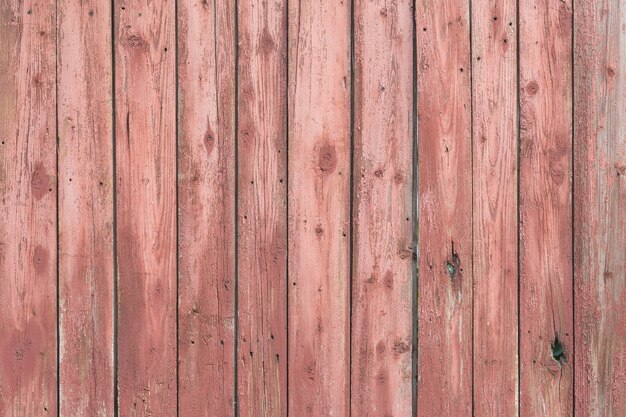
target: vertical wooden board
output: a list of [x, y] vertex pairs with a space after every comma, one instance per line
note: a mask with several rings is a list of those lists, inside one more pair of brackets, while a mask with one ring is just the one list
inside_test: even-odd
[[517, 242], [517, 51], [516, 20], [517, 4], [515, 0], [485, 0], [472, 3], [472, 53], [475, 59], [472, 65], [473, 199], [473, 291], [474, 303], [473, 333], [474, 415], [513, 416], [518, 415], [518, 315]]
[[418, 207], [420, 255], [418, 285], [418, 364], [417, 401], [418, 415], [468, 416], [472, 411], [472, 220], [471, 110], [469, 5], [467, 0], [427, 1], [416, 2], [417, 65], [418, 77], [418, 120], [419, 190]]
[[185, 0], [179, 2], [178, 26], [179, 64], [179, 201], [179, 406], [180, 416], [234, 416], [234, 335], [235, 197], [234, 190], [235, 132], [235, 1], [220, 1]]
[[349, 388], [350, 380], [350, 127], [350, 3], [326, 0], [319, 2], [303, 2], [291, 0], [289, 4], [289, 200], [289, 416], [348, 416], [350, 408]]
[[176, 174], [175, 27], [175, 4], [167, 1], [131, 2], [118, 0], [114, 3], [115, 23], [115, 70], [117, 213], [118, 311], [118, 399], [120, 416], [170, 416], [176, 412], [176, 204]]
[[577, 416], [626, 416], [626, 400], [623, 389], [623, 383], [626, 372], [626, 325], [624, 313], [626, 309], [626, 217], [623, 210], [626, 205], [626, 125], [624, 118], [626, 111], [626, 35], [623, 28], [626, 23], [626, 8], [619, 2], [606, 0], [596, 2], [576, 1], [574, 6], [575, 20], [574, 148], [575, 154], [574, 200], [575, 262], [575, 372], [575, 407]]
[[413, 237], [413, 192], [414, 100], [413, 9], [410, 2], [357, 0], [354, 4], [354, 115], [354, 168], [352, 324], [352, 414], [356, 416], [409, 416], [412, 410], [413, 369], [412, 365], [414, 244]]
[[573, 411], [573, 329], [572, 264], [571, 151], [572, 130], [571, 1], [532, 0], [520, 2], [519, 18], [520, 94], [520, 185], [519, 193], [520, 229], [520, 386], [521, 416], [571, 416]]
[[81, 3], [64, 0], [58, 2], [58, 53], [59, 191], [59, 356], [60, 413], [65, 416], [108, 416], [114, 413], [113, 296], [114, 273], [113, 244], [112, 106], [111, 9], [110, 3], [91, 1]]
[[286, 112], [287, 68], [286, 49], [287, 26], [286, 1], [265, 1], [258, 2], [238, 2], [238, 156], [238, 312], [238, 350], [237, 354], [238, 368], [237, 392], [239, 417], [287, 415], [287, 333], [286, 254], [287, 250], [286, 185], [286, 137], [287, 133]]
[[56, 103], [55, 84], [56, 10], [54, 1], [7, 1], [0, 2], [0, 133], [0, 288], [0, 415], [9, 417], [57, 415], [56, 286], [56, 132], [55, 113]]

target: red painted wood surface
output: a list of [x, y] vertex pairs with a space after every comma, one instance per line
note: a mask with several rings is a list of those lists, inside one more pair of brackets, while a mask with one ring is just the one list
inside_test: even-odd
[[472, 179], [470, 52], [469, 5], [467, 0], [445, 0], [440, 2], [426, 1], [416, 3], [418, 118], [418, 191], [419, 247], [418, 314], [417, 415], [468, 416], [472, 411]]
[[323, 1], [319, 2], [303, 2], [292, 0], [289, 4], [289, 151], [288, 159], [289, 217], [289, 363], [289, 416], [348, 416], [350, 404], [350, 153], [350, 6], [348, 2]]
[[287, 249], [286, 185], [287, 171], [287, 37], [286, 0], [269, 2], [238, 2], [238, 9], [238, 156], [238, 259], [238, 335], [237, 346], [238, 376], [237, 385], [238, 415], [242, 417], [287, 415]]
[[491, 0], [474, 3], [472, 9], [472, 52], [474, 59], [472, 65], [473, 203], [473, 336], [474, 416], [516, 416], [518, 412], [518, 333], [517, 228], [517, 40], [516, 1]]
[[0, 416], [343, 416], [622, 416], [626, 414], [626, 296], [626, 205], [625, 54], [626, 13], [619, 1], [546, 0], [300, 1], [296, 0], [139, 2], [5, 1], [0, 9]]
[[571, 42], [572, 6], [570, 1], [534, 0], [520, 3], [519, 41], [520, 69], [520, 184], [519, 188], [520, 234], [520, 402], [522, 416], [571, 416], [573, 412], [573, 375], [574, 353], [573, 339], [572, 252], [572, 160], [572, 59]]
[[58, 180], [59, 203], [58, 207], [59, 291], [59, 376], [60, 416], [112, 416], [114, 411], [114, 284], [113, 207], [112, 61], [111, 8], [110, 3], [61, 1], [57, 3], [58, 15], [57, 77], [58, 81]]
[[577, 416], [626, 416], [626, 397], [623, 389], [626, 373], [626, 221], [624, 209], [626, 205], [626, 127], [626, 80], [624, 74], [626, 67], [626, 35], [623, 28], [626, 23], [626, 9], [617, 2], [607, 0], [595, 2], [576, 1], [574, 5], [575, 18], [574, 90], [574, 158], [575, 308], [575, 352], [575, 410]]
[[117, 208], [118, 315], [117, 320], [118, 403], [120, 416], [170, 416], [176, 408], [177, 395], [176, 300], [176, 139], [175, 4], [167, 1], [133, 2], [119, 0], [114, 3], [115, 23], [115, 77]]
[[178, 17], [179, 149], [178, 184], [179, 288], [178, 335], [179, 377], [178, 396], [180, 416], [234, 416], [235, 264], [235, 45], [235, 1], [186, 1], [179, 2]]
[[358, 1], [354, 3], [354, 165], [353, 174], [354, 194], [353, 217], [352, 342], [351, 414], [361, 416], [410, 416], [412, 411], [413, 285], [414, 268], [413, 175], [414, 129], [413, 64], [413, 10], [408, 2], [392, 1]]
[[43, 1], [36, 3], [7, 0], [0, 5], [0, 184], [0, 415], [9, 417], [57, 415], [56, 274], [57, 263], [56, 236], [56, 153], [55, 93], [56, 17], [55, 1]]

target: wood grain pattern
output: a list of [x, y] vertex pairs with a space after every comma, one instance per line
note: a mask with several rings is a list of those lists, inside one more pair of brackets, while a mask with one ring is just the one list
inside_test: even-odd
[[0, 2], [0, 247], [0, 415], [10, 417], [57, 415], [56, 284], [56, 126], [55, 119], [56, 97], [55, 92], [56, 2], [47, 0], [38, 2], [7, 0]]
[[350, 3], [333, 1], [306, 2], [291, 0], [289, 4], [289, 172], [289, 400], [289, 416], [348, 416], [350, 403], [349, 392], [350, 376], [350, 118]]
[[472, 3], [472, 52], [474, 59], [472, 64], [473, 200], [473, 329], [474, 414], [478, 416], [516, 416], [518, 412], [518, 336], [517, 303], [518, 297], [517, 254], [517, 99], [516, 0], [489, 0]]
[[109, 3], [91, 1], [80, 3], [63, 0], [58, 3], [58, 43], [57, 70], [58, 74], [59, 214], [59, 368], [60, 414], [66, 416], [111, 416], [114, 411], [114, 318], [113, 199], [112, 110], [111, 7]]
[[120, 416], [170, 416], [176, 408], [177, 381], [176, 376], [176, 168], [175, 33], [175, 3], [166, 1], [132, 2], [118, 0], [114, 3], [115, 21], [115, 66], [117, 202], [118, 322], [118, 403]]
[[238, 225], [238, 375], [238, 408], [240, 417], [287, 415], [287, 316], [286, 270], [287, 236], [286, 199], [287, 151], [286, 147], [287, 119], [286, 41], [287, 37], [286, 0], [261, 2], [238, 2], [238, 27], [239, 58], [238, 67]]
[[179, 59], [179, 201], [179, 406], [179, 416], [234, 416], [234, 369], [235, 231], [235, 76], [235, 1], [179, 1], [178, 29]]
[[572, 7], [570, 1], [534, 0], [520, 3], [520, 24], [519, 31], [520, 53], [520, 263], [520, 414], [524, 416], [571, 416], [573, 411], [573, 348], [572, 246], [571, 147], [572, 134], [571, 41]]
[[606, 0], [596, 2], [574, 1], [575, 36], [574, 133], [575, 169], [574, 183], [575, 281], [575, 353], [575, 408], [577, 417], [614, 417], [626, 415], [626, 397], [622, 388], [626, 375], [626, 217], [623, 210], [626, 205], [626, 121], [626, 80], [624, 74], [626, 67], [626, 9], [623, 2]]
[[468, 416], [472, 411], [472, 231], [471, 113], [469, 5], [467, 0], [430, 1], [416, 2], [416, 13], [418, 92], [418, 172], [419, 184], [418, 189], [419, 249], [420, 253], [418, 285], [418, 350], [417, 415]]
[[354, 170], [352, 324], [352, 414], [360, 416], [379, 416], [384, 415], [409, 416], [412, 410], [413, 371], [412, 367], [413, 329], [412, 325], [414, 252], [413, 230], [412, 167], [414, 146], [413, 47], [413, 10], [407, 1], [369, 1], [357, 0], [354, 4], [354, 72]]

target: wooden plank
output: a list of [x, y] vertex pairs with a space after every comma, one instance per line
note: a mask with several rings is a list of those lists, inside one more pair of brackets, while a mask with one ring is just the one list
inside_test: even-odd
[[574, 148], [575, 280], [575, 372], [575, 408], [577, 416], [626, 416], [626, 398], [623, 394], [623, 383], [626, 372], [626, 257], [626, 218], [624, 211], [626, 204], [626, 125], [624, 118], [626, 111], [626, 82], [623, 71], [626, 66], [626, 35], [623, 28], [626, 23], [626, 8], [619, 2], [605, 0], [597, 2], [576, 1], [574, 6], [575, 20]]
[[287, 335], [286, 252], [287, 248], [286, 187], [287, 152], [286, 145], [286, 92], [287, 88], [286, 69], [286, 1], [238, 2], [238, 156], [238, 334], [238, 415], [242, 417], [287, 415]]
[[519, 17], [520, 67], [520, 249], [520, 386], [521, 416], [571, 416], [573, 411], [573, 330], [572, 263], [571, 150], [572, 130], [571, 1], [532, 0], [520, 3]]
[[360, 416], [409, 416], [412, 410], [413, 369], [412, 365], [413, 329], [413, 277], [414, 265], [413, 201], [414, 101], [413, 9], [409, 1], [357, 0], [354, 4], [354, 115], [354, 166], [352, 336], [352, 414]]
[[350, 408], [350, 119], [350, 3], [327, 0], [316, 2], [290, 0], [289, 8], [289, 198], [289, 416], [348, 416]]
[[48, 0], [39, 2], [6, 0], [0, 3], [0, 92], [0, 234], [0, 364], [0, 415], [9, 417], [57, 415], [56, 284], [57, 251], [56, 246], [56, 97], [55, 91], [56, 3]]
[[488, 0], [474, 3], [472, 9], [472, 53], [475, 58], [472, 65], [473, 187], [473, 288], [474, 305], [473, 333], [474, 415], [513, 416], [518, 415], [518, 345], [517, 202], [517, 51], [516, 21], [517, 2], [513, 0]]
[[175, 3], [162, 0], [146, 2], [130, 2], [118, 0], [114, 3], [115, 23], [115, 92], [116, 120], [118, 308], [118, 399], [120, 416], [170, 416], [176, 412], [176, 312], [176, 167], [175, 34]]
[[58, 3], [58, 64], [59, 182], [59, 360], [60, 414], [70, 416], [97, 416], [114, 415], [114, 359], [113, 322], [114, 290], [113, 227], [112, 118], [111, 3], [91, 1], [81, 3], [63, 0]]
[[418, 415], [468, 416], [472, 411], [472, 230], [471, 114], [469, 5], [467, 0], [429, 1], [416, 2], [417, 63], [418, 79], [418, 120], [419, 190], [418, 207], [420, 255], [418, 285], [418, 364], [417, 401]]
[[66, 1], [59, 3], [58, 89], [59, 105], [59, 239], [60, 368], [59, 372], [61, 409], [63, 414], [74, 415], [112, 414], [113, 410], [113, 260], [112, 139], [111, 26], [110, 5], [92, 3], [76, 4]]
[[235, 281], [234, 277], [235, 257], [235, 151], [235, 1], [214, 1], [190, 0], [179, 2], [178, 26], [179, 62], [179, 201], [179, 412], [180, 416], [234, 416], [234, 315]]

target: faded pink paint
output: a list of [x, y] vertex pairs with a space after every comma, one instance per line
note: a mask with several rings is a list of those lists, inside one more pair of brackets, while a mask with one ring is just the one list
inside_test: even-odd
[[57, 415], [56, 316], [56, 216], [55, 59], [56, 17], [55, 2], [46, 0], [37, 3], [8, 0], [0, 3], [0, 46], [3, 56], [0, 62], [0, 311], [0, 415], [10, 417]]
[[212, 416], [234, 416], [235, 300], [235, 127], [235, 1], [206, 2], [199, 0], [179, 3], [178, 13], [179, 77], [179, 169], [178, 173], [179, 299], [178, 321], [179, 325], [178, 345], [179, 375], [178, 397], [180, 417]]
[[418, 106], [419, 203], [418, 214], [419, 223], [418, 332], [418, 346], [417, 414], [422, 416], [443, 415], [453, 417], [470, 415], [472, 411], [472, 230], [471, 114], [469, 4], [467, 0], [444, 0], [440, 2], [426, 1], [416, 2]]
[[349, 416], [350, 357], [350, 145], [350, 4], [333, 1], [303, 2], [292, 0], [289, 5], [289, 75], [289, 284], [289, 416]]
[[474, 414], [478, 416], [518, 416], [518, 334], [517, 214], [517, 56], [516, 44], [517, 28], [516, 15], [517, 3], [513, 0], [491, 0], [474, 3], [472, 10], [472, 44], [474, 60], [472, 64], [473, 160], [473, 298], [473, 362]]
[[409, 416], [412, 410], [413, 368], [413, 282], [415, 246], [413, 228], [413, 158], [415, 134], [413, 120], [413, 10], [408, 2], [356, 0], [355, 5], [354, 26], [354, 167], [353, 172], [354, 194], [353, 218], [352, 343], [352, 414], [360, 416]]
[[[520, 386], [520, 415], [525, 417], [554, 416], [571, 416], [573, 411], [573, 365], [574, 361], [573, 330], [572, 267], [572, 207], [571, 184], [572, 171], [571, 150], [572, 131], [571, 46], [571, 1], [532, 0], [520, 3], [519, 41], [520, 45], [519, 79], [520, 85], [520, 187], [519, 191], [520, 235]], [[563, 345], [564, 357], [555, 361], [552, 345]]]

